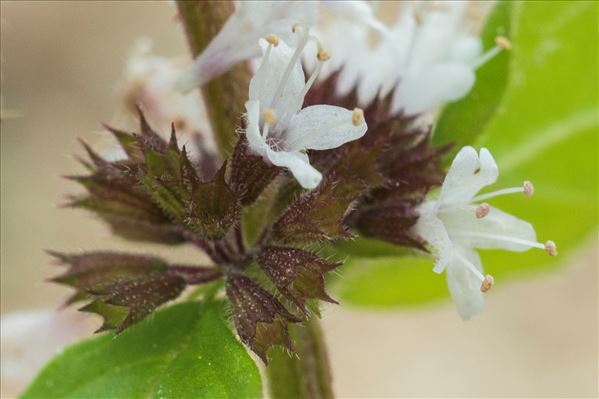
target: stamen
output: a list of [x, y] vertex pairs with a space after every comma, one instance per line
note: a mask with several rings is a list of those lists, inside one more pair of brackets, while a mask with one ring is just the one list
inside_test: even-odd
[[317, 58], [318, 60], [323, 62], [328, 60], [330, 59], [330, 55], [328, 51], [324, 49], [317, 51]]
[[557, 256], [558, 254], [557, 247], [555, 243], [553, 241], [549, 240], [547, 240], [544, 246], [547, 253], [551, 256]]
[[497, 55], [503, 50], [507, 50], [511, 49], [511, 43], [508, 39], [504, 37], [499, 36], [495, 38], [496, 45], [481, 56], [474, 62], [473, 67], [475, 69], [477, 69], [489, 61]]
[[534, 187], [531, 182], [527, 180], [524, 182], [522, 187], [518, 187], [508, 188], [502, 189], [485, 194], [480, 195], [473, 198], [471, 202], [479, 202], [488, 199], [503, 195], [511, 194], [516, 193], [523, 193], [527, 197], [531, 197], [534, 193]]
[[489, 204], [487, 203], [483, 203], [479, 205], [476, 210], [476, 217], [479, 219], [481, 219], [488, 215], [491, 210], [491, 208]]
[[321, 62], [318, 62], [317, 66], [310, 76], [304, 87], [301, 92], [298, 96], [294, 109], [299, 109], [301, 106], [307, 93], [316, 80], [320, 72], [321, 72], [323, 63], [328, 60], [330, 56], [327, 50], [323, 48], [323, 47], [319, 40], [314, 36], [310, 36], [309, 40], [310, 39], [316, 42], [317, 48], [318, 46], [317, 59]]
[[484, 279], [480, 288], [481, 292], [485, 293], [489, 291], [492, 287], [494, 284], [494, 279], [492, 275], [486, 274]]
[[295, 33], [297, 29], [301, 27], [303, 30], [303, 34], [293, 55], [292, 56], [279, 84], [271, 101], [270, 108], [276, 108], [276, 103], [283, 91], [294, 67], [298, 61], [304, 48], [308, 42], [310, 38], [309, 31], [303, 25], [299, 24], [294, 24], [292, 27], [292, 32]]
[[533, 184], [529, 181], [528, 180], [523, 183], [523, 192], [526, 197], [530, 198], [534, 193], [534, 188]]
[[492, 239], [505, 242], [524, 245], [545, 250], [549, 255], [553, 256], [557, 256], [557, 249], [556, 245], [553, 241], [549, 240], [544, 244], [518, 238], [501, 235], [482, 233], [470, 232], [472, 233], [454, 234], [454, 237], [465, 238], [483, 238]]
[[267, 42], [275, 47], [277, 47], [279, 44], [279, 39], [276, 35], [272, 34], [269, 34], [265, 39]]
[[464, 257], [458, 252], [454, 251], [455, 256], [481, 281], [481, 285], [480, 290], [481, 292], [485, 293], [490, 290], [494, 283], [494, 277], [488, 274], [484, 276], [482, 274], [471, 262]]
[[352, 115], [352, 123], [354, 126], [358, 126], [362, 124], [364, 121], [364, 114], [362, 109], [358, 108], [354, 108]]
[[472, 263], [462, 256], [459, 252], [455, 251], [454, 252], [455, 256], [466, 266], [467, 266], [470, 271], [476, 276], [478, 277], [481, 282], [484, 282], [485, 278], [479, 270]]

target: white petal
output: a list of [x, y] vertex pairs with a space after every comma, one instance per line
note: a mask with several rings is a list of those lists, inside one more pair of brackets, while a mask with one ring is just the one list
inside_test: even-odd
[[200, 86], [230, 69], [234, 65], [243, 60], [258, 56], [260, 53], [260, 48], [258, 44], [259, 38], [265, 35], [262, 29], [257, 29], [252, 23], [248, 23], [244, 17], [235, 12], [228, 20], [218, 34], [210, 43], [202, 53], [195, 59], [193, 63], [181, 76], [176, 85], [177, 89], [181, 91], [186, 92]]
[[[493, 236], [500, 236], [533, 242], [536, 242], [536, 234], [533, 226], [529, 223], [514, 216], [504, 212], [496, 208], [491, 208], [491, 212], [481, 219], [476, 218], [476, 206], [471, 205], [469, 206], [456, 206], [441, 212], [441, 217], [452, 241], [457, 242], [464, 246], [486, 249], [502, 249], [517, 252], [522, 252], [528, 250], [533, 247], [526, 244], [511, 242]], [[472, 237], [477, 234], [482, 235], [478, 237]]]
[[473, 147], [466, 146], [459, 151], [454, 160], [443, 183], [439, 200], [439, 204], [467, 204], [482, 188], [495, 182], [498, 176], [498, 168], [496, 163], [489, 151], [485, 148], [480, 149], [480, 156]]
[[[266, 108], [274, 108], [278, 118], [279, 122], [287, 119], [297, 112], [301, 107], [303, 100], [299, 98], [306, 82], [300, 62], [296, 62], [286, 83], [280, 97], [275, 101], [273, 106], [273, 98], [277, 90], [285, 72], [295, 51], [280, 39], [278, 46], [272, 46], [267, 63], [264, 55], [261, 64], [256, 73], [250, 82], [249, 93], [250, 100], [259, 100], [263, 111]], [[265, 40], [260, 40], [260, 45], [264, 54], [266, 54], [268, 46]]]
[[451, 51], [450, 57], [452, 61], [460, 62], [466, 64], [471, 64], [482, 54], [483, 48], [481, 39], [479, 37], [469, 36], [466, 35], [456, 40], [452, 46]]
[[[457, 257], [454, 255], [446, 270], [447, 285], [457, 310], [463, 320], [467, 320], [481, 312], [483, 308], [483, 293], [480, 291], [481, 283], [480, 279]], [[482, 267], [480, 259], [478, 255], [475, 251], [462, 248], [454, 248], [454, 251], [458, 251], [460, 255], [472, 263], [482, 274]]]
[[260, 114], [260, 105], [259, 101], [247, 101], [245, 105], [247, 113], [247, 118], [246, 137], [248, 141], [248, 144], [251, 150], [258, 155], [265, 155], [265, 152], [268, 147], [260, 132], [259, 126]]
[[275, 165], [289, 169], [294, 176], [303, 188], [310, 189], [316, 188], [322, 179], [321, 173], [311, 166], [307, 155], [297, 152], [274, 151], [267, 147], [266, 154], [269, 160]]
[[353, 111], [340, 107], [328, 105], [315, 105], [303, 109], [291, 119], [286, 135], [284, 143], [285, 149], [290, 150], [310, 149], [321, 150], [335, 148], [347, 142], [355, 140], [363, 136], [366, 132], [367, 126], [364, 120], [357, 126], [353, 125], [352, 120]]
[[446, 102], [454, 101], [461, 98], [470, 91], [475, 81], [475, 76], [471, 67], [464, 64], [452, 62], [447, 62], [435, 65], [431, 67], [414, 71], [400, 78], [399, 84], [392, 101], [392, 111], [397, 112], [402, 110], [409, 115], [413, 115], [429, 111]]
[[308, 27], [314, 23], [317, 11], [315, 2], [265, 1], [242, 1], [234, 14], [230, 17], [217, 35], [184, 73], [177, 83], [177, 88], [185, 92], [203, 84], [225, 72], [237, 63], [260, 55], [259, 39], [272, 33], [285, 38], [291, 38], [291, 28], [294, 23], [300, 23]]
[[427, 202], [420, 207], [419, 212], [419, 217], [417, 222], [413, 229], [415, 233], [432, 246], [433, 253], [436, 259], [436, 262], [433, 271], [437, 273], [441, 273], [450, 261], [452, 254], [452, 244], [448, 234], [442, 221], [436, 216], [436, 207], [434, 202]]

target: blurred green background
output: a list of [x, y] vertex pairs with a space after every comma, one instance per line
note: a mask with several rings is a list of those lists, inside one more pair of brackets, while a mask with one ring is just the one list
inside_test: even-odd
[[[331, 353], [336, 393], [340, 396], [597, 396], [598, 369], [597, 238], [597, 83], [597, 6], [595, 2], [574, 2], [546, 8], [549, 2], [530, 2], [528, 25], [517, 27], [514, 54], [518, 74], [511, 76], [505, 99], [482, 142], [496, 154], [500, 169], [507, 170], [499, 185], [512, 185], [531, 178], [537, 185], [537, 195], [531, 199], [513, 198], [494, 203], [536, 224], [540, 239], [555, 239], [564, 255], [550, 266], [544, 254], [485, 254], [485, 266], [499, 281], [487, 298], [485, 313], [466, 324], [460, 320], [449, 301], [393, 309], [389, 307], [410, 298], [446, 297], [444, 277], [433, 275], [428, 262], [400, 265], [395, 258], [368, 258], [371, 268], [358, 261], [346, 268], [335, 293], [342, 301], [342, 306], [328, 306], [323, 318]], [[112, 120], [120, 103], [116, 87], [131, 45], [141, 34], [152, 37], [157, 54], [172, 56], [186, 54], [185, 41], [175, 22], [175, 9], [164, 2], [2, 2], [2, 107], [21, 115], [2, 119], [1, 132], [1, 312], [5, 313], [21, 309], [58, 306], [69, 290], [42, 281], [56, 272], [43, 251], [48, 248], [66, 250], [140, 248], [111, 237], [104, 225], [85, 212], [58, 209], [64, 194], [78, 191], [76, 186], [58, 177], [79, 170], [71, 154], [82, 152], [75, 139], [79, 136], [93, 143], [100, 140], [99, 122]], [[160, 247], [144, 246], [147, 250], [174, 260], [198, 256], [189, 248], [173, 253]], [[3, 383], [2, 396], [14, 396], [16, 388]], [[351, 303], [378, 307], [377, 311], [347, 306]], [[535, 270], [513, 280], [514, 272]], [[550, 36], [554, 41], [539, 40]]]

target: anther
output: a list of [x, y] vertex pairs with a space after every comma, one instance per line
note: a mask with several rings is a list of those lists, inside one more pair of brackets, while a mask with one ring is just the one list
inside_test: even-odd
[[415, 9], [413, 12], [413, 16], [415, 21], [417, 25], [421, 25], [423, 21], [423, 19], [421, 13], [417, 10]]
[[484, 278], [481, 285], [480, 290], [481, 292], [485, 293], [489, 291], [492, 287], [494, 284], [494, 279], [492, 275], [487, 274]]
[[352, 123], [354, 126], [358, 126], [362, 124], [364, 121], [364, 114], [362, 109], [358, 108], [354, 108], [352, 115]]
[[264, 123], [266, 123], [272, 126], [273, 125], [277, 122], [277, 115], [274, 109], [270, 108], [267, 108], [263, 113], [263, 117]]
[[320, 61], [326, 61], [330, 59], [330, 54], [327, 50], [323, 49], [319, 49], [319, 50], [317, 53], [317, 59]]
[[510, 40], [505, 37], [501, 36], [497, 36], [495, 39], [495, 41], [496, 45], [504, 49], [509, 50], [512, 48], [512, 44]]
[[481, 219], [488, 215], [491, 210], [491, 208], [489, 204], [487, 203], [481, 203], [476, 209], [476, 217], [479, 219]]
[[529, 181], [528, 180], [523, 182], [523, 192], [526, 197], [531, 197], [534, 193], [534, 188], [533, 184]]
[[292, 33], [295, 33], [298, 28], [304, 28], [304, 26], [300, 23], [296, 23], [294, 24], [293, 24], [291, 29]]
[[267, 42], [275, 47], [277, 47], [279, 44], [279, 39], [276, 35], [272, 34], [269, 34], [265, 39]]
[[544, 244], [545, 250], [550, 256], [557, 256], [558, 254], [557, 247], [555, 243], [553, 241], [549, 240]]

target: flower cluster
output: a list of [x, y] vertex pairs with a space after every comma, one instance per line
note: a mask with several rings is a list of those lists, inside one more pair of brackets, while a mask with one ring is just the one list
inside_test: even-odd
[[[317, 300], [336, 303], [325, 291], [325, 275], [342, 264], [319, 256], [314, 249], [358, 234], [426, 252], [431, 248], [436, 261], [434, 272], [446, 271], [449, 289], [463, 318], [469, 318], [482, 310], [482, 294], [493, 285], [493, 277], [484, 274], [475, 248], [499, 248], [520, 252], [536, 246], [556, 255], [555, 243], [538, 244], [532, 226], [481, 201], [517, 191], [532, 195], [532, 185], [475, 196], [481, 188], [496, 181], [499, 170], [488, 150], [465, 147], [459, 152], [446, 176], [441, 162], [449, 147], [433, 148], [430, 143], [431, 127], [413, 121], [437, 106], [464, 96], [474, 84], [474, 70], [510, 42], [499, 38], [498, 47], [483, 55], [479, 39], [463, 30], [464, 4], [448, 2], [444, 8], [409, 8], [392, 29], [378, 21], [367, 4], [360, 2], [326, 3], [338, 17], [337, 24], [356, 24], [351, 44], [336, 42], [332, 55], [310, 31], [319, 6], [310, 2], [242, 2], [225, 26], [188, 70], [168, 79], [170, 85], [188, 90], [222, 73], [236, 63], [262, 54], [250, 84], [235, 148], [223, 163], [214, 156], [191, 157], [188, 144], [181, 144], [173, 122], [169, 141], [151, 128], [140, 110], [140, 132], [130, 133], [107, 126], [120, 145], [123, 157], [107, 159], [84, 143], [90, 160], [81, 160], [89, 174], [70, 177], [85, 187], [87, 194], [70, 198], [69, 205], [92, 211], [109, 224], [115, 234], [133, 240], [175, 245], [188, 242], [200, 248], [212, 260], [210, 265], [175, 264], [153, 256], [98, 251], [79, 254], [51, 253], [69, 269], [53, 280], [77, 289], [68, 302], [88, 301], [82, 310], [103, 315], [104, 323], [100, 330], [115, 329], [119, 332], [147, 316], [160, 305], [181, 295], [187, 286], [210, 283], [223, 285], [239, 338], [267, 363], [267, 351], [273, 344], [293, 349], [288, 332], [289, 323], [300, 323], [318, 310]], [[368, 47], [366, 36], [371, 29], [383, 37], [375, 48]], [[173, 96], [184, 115], [191, 114], [188, 99]], [[148, 63], [163, 71], [166, 65], [154, 58]], [[441, 185], [438, 198], [430, 199], [429, 193]], [[248, 216], [259, 209], [259, 220]], [[306, 49], [312, 45], [317, 51], [312, 55]]]

